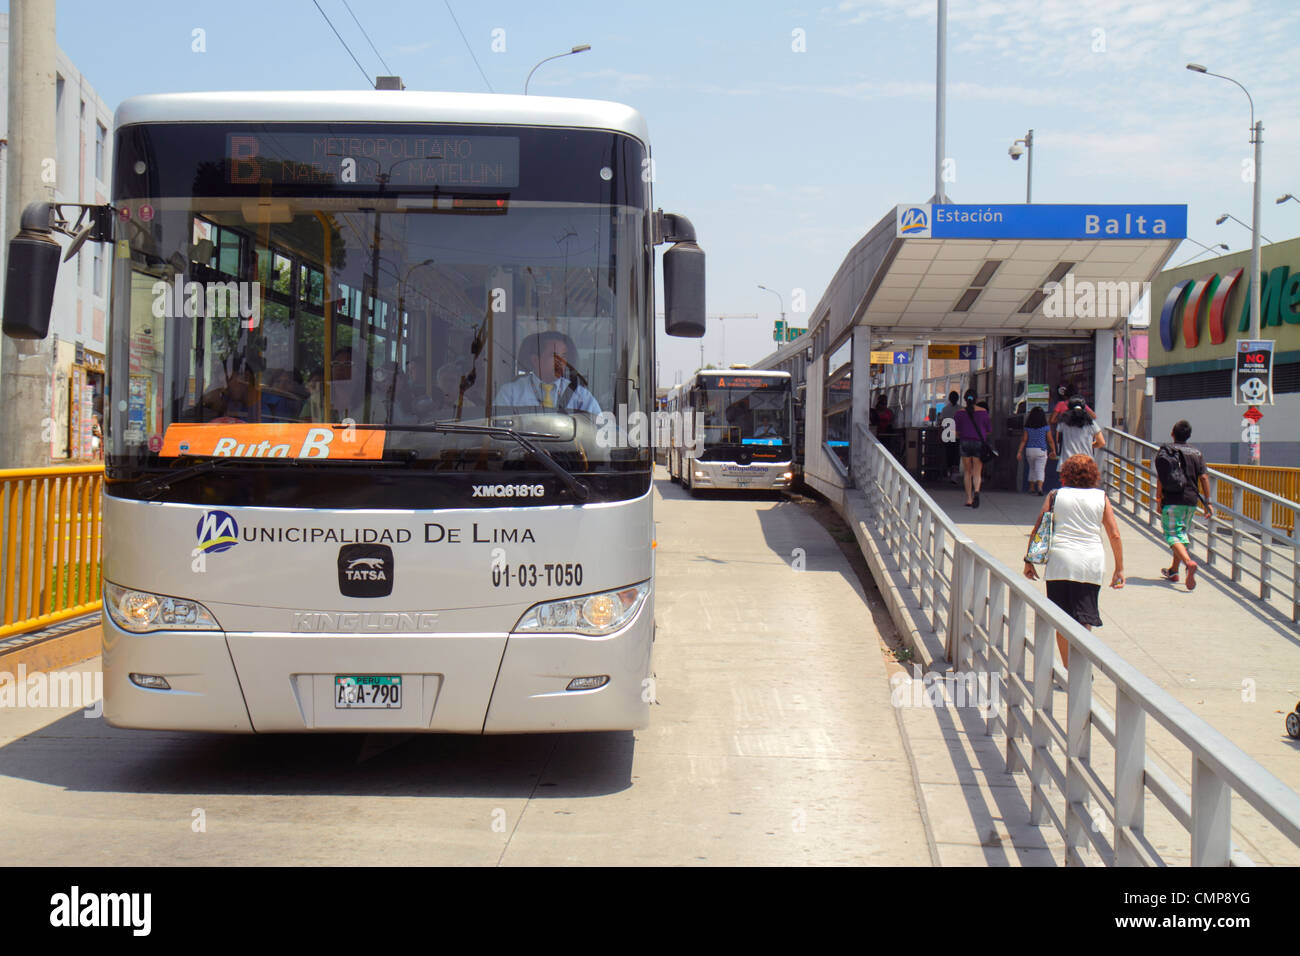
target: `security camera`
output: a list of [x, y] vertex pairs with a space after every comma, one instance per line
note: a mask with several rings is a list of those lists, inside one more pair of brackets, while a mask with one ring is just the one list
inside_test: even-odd
[[1014, 160], [1018, 160], [1025, 151], [1025, 147], [1017, 142], [1008, 148], [1008, 155]]

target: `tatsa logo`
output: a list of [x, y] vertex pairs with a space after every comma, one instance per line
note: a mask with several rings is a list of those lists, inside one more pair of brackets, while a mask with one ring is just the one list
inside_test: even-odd
[[387, 597], [393, 592], [394, 558], [391, 547], [380, 544], [353, 544], [340, 547], [337, 564], [340, 593], [345, 596], [364, 598]]
[[219, 553], [234, 547], [238, 542], [239, 529], [236, 521], [229, 513], [219, 510], [205, 512], [196, 526], [196, 535], [200, 551], [208, 553]]

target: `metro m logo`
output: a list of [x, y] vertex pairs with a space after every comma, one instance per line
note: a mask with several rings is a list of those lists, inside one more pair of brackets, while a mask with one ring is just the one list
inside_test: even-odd
[[930, 233], [930, 223], [926, 206], [912, 206], [901, 210], [897, 222], [898, 236], [929, 237]]
[[200, 519], [196, 527], [196, 534], [199, 551], [210, 553], [219, 553], [234, 547], [238, 542], [238, 526], [236, 521], [227, 511], [213, 510], [205, 513]]

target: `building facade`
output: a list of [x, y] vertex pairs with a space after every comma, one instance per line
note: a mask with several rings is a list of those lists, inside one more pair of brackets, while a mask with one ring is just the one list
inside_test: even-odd
[[[43, 446], [48, 446], [48, 461], [34, 464], [93, 461], [101, 454], [94, 429], [96, 412], [102, 412], [111, 248], [87, 242], [72, 260], [60, 266], [47, 346], [28, 359], [48, 363], [48, 385], [41, 408], [32, 410], [32, 428], [39, 422]], [[54, 156], [43, 158], [43, 176], [52, 184], [56, 201], [75, 203], [105, 203], [110, 192], [112, 111], [61, 49], [56, 57], [56, 138]], [[3, 136], [3, 149], [0, 153], [0, 222], [7, 222], [6, 203], [9, 143], [21, 140], [22, 119], [8, 117], [8, 68], [0, 72], [0, 132]], [[9, 15], [0, 13], [0, 50], [8, 64], [9, 44]]]
[[[1249, 249], [1162, 272], [1152, 284], [1152, 308], [1147, 375], [1154, 381], [1151, 440], [1165, 441], [1174, 423], [1185, 418], [1193, 427], [1192, 443], [1202, 449], [1208, 463], [1249, 463], [1250, 447], [1242, 441], [1244, 405], [1237, 405], [1232, 391], [1237, 341], [1249, 338]], [[1300, 466], [1300, 238], [1261, 247], [1261, 339], [1274, 341], [1273, 404], [1261, 407], [1262, 465]]]

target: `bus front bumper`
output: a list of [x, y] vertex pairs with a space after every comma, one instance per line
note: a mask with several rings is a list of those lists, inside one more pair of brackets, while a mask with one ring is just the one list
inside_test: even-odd
[[[622, 730], [646, 727], [653, 693], [649, 686], [653, 624], [653, 594], [630, 624], [607, 637], [566, 634], [431, 634], [345, 635], [171, 631], [136, 634], [123, 631], [103, 616], [104, 717], [113, 727], [245, 733], [330, 732], [437, 732], [466, 734]], [[389, 709], [336, 707], [336, 676], [400, 675], [403, 694], [400, 707]], [[585, 677], [608, 677], [603, 686], [582, 690], [566, 690], [572, 680]], [[170, 690], [141, 687], [132, 674], [164, 677]]]
[[788, 463], [776, 465], [741, 465], [737, 463], [694, 460], [689, 463], [693, 470], [691, 478], [694, 486], [702, 489], [709, 488], [762, 491], [788, 489], [792, 480], [792, 465]]

